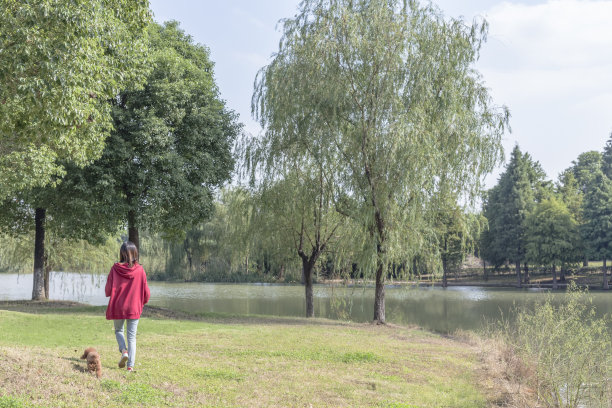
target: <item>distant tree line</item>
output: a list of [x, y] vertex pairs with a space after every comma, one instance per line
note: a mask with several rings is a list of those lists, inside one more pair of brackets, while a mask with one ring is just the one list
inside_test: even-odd
[[509, 162], [497, 183], [484, 197], [483, 214], [489, 226], [482, 234], [479, 247], [481, 257], [497, 268], [507, 263], [514, 264], [518, 287], [530, 281], [529, 265], [543, 266], [550, 269], [554, 288], [558, 287], [557, 271], [564, 282], [567, 267], [581, 263], [587, 266], [589, 260], [603, 261], [602, 288], [609, 289], [607, 261], [612, 254], [612, 140], [612, 134], [601, 152], [591, 151], [580, 154], [570, 167], [563, 171], [555, 182], [546, 179], [546, 175], [538, 162], [533, 160], [529, 154], [521, 152], [518, 146], [513, 149]]

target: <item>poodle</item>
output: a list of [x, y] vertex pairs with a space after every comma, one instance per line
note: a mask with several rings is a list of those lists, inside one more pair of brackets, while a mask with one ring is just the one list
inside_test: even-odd
[[95, 373], [98, 379], [101, 377], [101, 362], [99, 354], [94, 347], [90, 347], [85, 349], [83, 354], [80, 358], [87, 361], [87, 368], [90, 373]]

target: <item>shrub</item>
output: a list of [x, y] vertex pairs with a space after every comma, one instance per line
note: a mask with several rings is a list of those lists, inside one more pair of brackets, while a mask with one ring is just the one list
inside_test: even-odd
[[534, 373], [529, 380], [537, 391], [540, 399], [549, 407], [607, 407], [612, 398], [612, 335], [609, 324], [610, 316], [598, 318], [594, 307], [587, 291], [578, 289], [575, 285], [570, 284], [565, 300], [560, 303], [554, 303], [551, 294], [544, 303], [537, 304], [534, 310], [523, 309], [518, 311], [515, 324], [506, 325], [504, 338], [512, 346], [524, 365], [533, 367]]

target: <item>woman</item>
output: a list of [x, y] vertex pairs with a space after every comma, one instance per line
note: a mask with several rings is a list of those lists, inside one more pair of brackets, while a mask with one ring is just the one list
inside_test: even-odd
[[[132, 371], [135, 363], [136, 349], [136, 335], [138, 323], [144, 306], [150, 298], [150, 294], [144, 269], [138, 262], [138, 250], [134, 243], [127, 241], [122, 244], [120, 251], [120, 262], [113, 265], [108, 276], [105, 291], [106, 297], [110, 297], [106, 313], [106, 320], [114, 320], [115, 333], [121, 356], [118, 367], [123, 368], [127, 364], [127, 370]], [[124, 335], [124, 324], [127, 320], [127, 348]]]

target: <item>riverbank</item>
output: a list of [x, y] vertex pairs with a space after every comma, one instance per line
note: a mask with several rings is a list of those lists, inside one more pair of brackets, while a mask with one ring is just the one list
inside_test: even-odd
[[[197, 315], [173, 312], [158, 308], [146, 308], [139, 327], [136, 371], [130, 374], [117, 368], [118, 353], [111, 324], [104, 319], [104, 308], [69, 302], [19, 302], [0, 302], [0, 406], [21, 407], [111, 407], [127, 403], [150, 407], [250, 406], [333, 407], [479, 407], [498, 406], [508, 402], [508, 388], [500, 374], [473, 340], [441, 336], [413, 327], [348, 323], [322, 319]], [[87, 346], [97, 347], [102, 359], [103, 377], [99, 380], [85, 372], [85, 364], [78, 357]]]

